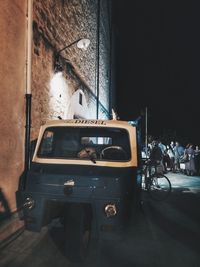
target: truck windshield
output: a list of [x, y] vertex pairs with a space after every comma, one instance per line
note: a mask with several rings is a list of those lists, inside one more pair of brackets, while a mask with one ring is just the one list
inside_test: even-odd
[[50, 127], [46, 129], [43, 135], [37, 154], [38, 157], [43, 158], [49, 158], [72, 159], [92, 159], [95, 163], [97, 159], [98, 160], [119, 161], [128, 161], [131, 156], [130, 149], [130, 145], [129, 134], [127, 130], [121, 128], [91, 127], [63, 127]]

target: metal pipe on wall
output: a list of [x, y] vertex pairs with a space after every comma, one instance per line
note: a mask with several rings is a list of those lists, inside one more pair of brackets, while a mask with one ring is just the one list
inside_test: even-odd
[[96, 69], [97, 67], [96, 88], [97, 86], [96, 90], [97, 104], [96, 117], [98, 120], [99, 116], [99, 79], [100, 63], [100, 57], [99, 59], [100, 55], [100, 0], [97, 0], [97, 28], [96, 45], [97, 50], [96, 55], [97, 62]]
[[146, 106], [145, 111], [145, 148], [146, 152], [145, 150], [146, 154], [146, 159], [148, 157], [147, 153], [148, 149], [148, 110]]
[[27, 46], [26, 65], [26, 96], [25, 94], [26, 102], [26, 116], [25, 135], [25, 153], [24, 168], [25, 172], [29, 169], [30, 165], [30, 138], [31, 118], [31, 96], [32, 98], [31, 91], [31, 87], [32, 59], [32, 17], [33, 1], [31, 0], [27, 0], [28, 11], [28, 15], [27, 36]]
[[31, 94], [31, 82], [32, 58], [32, 23], [33, 25], [32, 20], [33, 0], [28, 0], [28, 22], [27, 29], [28, 27], [27, 38], [27, 76], [26, 83], [27, 88], [26, 90], [26, 94]]
[[[108, 1], [108, 8], [109, 26], [110, 44], [109, 49], [109, 119], [112, 119], [112, 115], [113, 101], [112, 99], [113, 95], [112, 78], [112, 71], [113, 67], [112, 54], [113, 51], [112, 50], [113, 34], [112, 29], [113, 31], [112, 24], [112, 9], [111, 2], [109, 3]], [[114, 109], [115, 111], [115, 108]]]

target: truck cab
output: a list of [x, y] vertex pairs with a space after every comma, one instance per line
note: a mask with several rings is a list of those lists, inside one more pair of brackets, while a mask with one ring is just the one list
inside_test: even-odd
[[23, 208], [21, 217], [25, 222], [25, 229], [32, 231], [40, 231], [42, 227], [48, 224], [55, 218], [61, 218], [64, 224], [65, 244], [65, 254], [72, 260], [78, 260], [83, 261], [86, 256], [89, 243], [91, 238], [110, 240], [114, 240], [120, 236], [140, 202], [141, 183], [139, 131], [137, 125], [134, 121], [130, 122], [117, 120], [99, 120], [77, 119], [71, 119], [67, 120], [60, 120], [50, 121], [41, 127], [32, 159], [30, 168], [20, 182], [19, 190], [16, 193], [18, 206]]

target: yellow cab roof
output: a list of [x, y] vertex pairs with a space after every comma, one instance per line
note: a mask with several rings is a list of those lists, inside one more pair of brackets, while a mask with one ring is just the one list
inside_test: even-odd
[[45, 127], [63, 126], [74, 126], [72, 127], [81, 126], [86, 126], [90, 127], [94, 126], [109, 127], [119, 127], [126, 128], [131, 126], [131, 123], [133, 126], [133, 123], [127, 121], [119, 120], [109, 120], [91, 119], [68, 119], [64, 120], [51, 120], [46, 122], [42, 127], [47, 128]]

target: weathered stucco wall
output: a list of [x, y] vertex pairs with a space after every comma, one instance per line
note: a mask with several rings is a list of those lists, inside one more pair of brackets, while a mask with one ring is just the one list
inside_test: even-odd
[[[0, 91], [0, 138], [1, 142], [0, 157], [0, 227], [0, 241], [5, 239], [23, 226], [23, 222], [11, 215], [16, 211], [16, 204], [15, 193], [18, 187], [19, 178], [23, 170], [24, 148], [25, 110], [24, 106], [25, 102], [24, 96], [25, 92], [25, 63], [26, 45], [25, 41], [26, 31], [26, 0], [7, 0], [5, 1], [0, 1], [0, 31], [1, 35], [0, 50], [0, 60], [1, 64], [0, 71], [0, 78], [1, 82]], [[4, 223], [7, 218], [10, 218], [9, 223], [5, 224]]]
[[5, 1], [0, 1], [0, 31], [1, 35], [0, 50], [0, 60], [1, 64], [0, 71], [0, 78], [1, 82], [0, 91], [0, 138], [1, 142], [0, 157], [0, 215], [0, 219], [9, 214], [10, 211], [14, 211], [16, 207], [15, 194], [18, 184], [18, 180], [23, 168], [24, 146], [24, 129], [25, 125], [24, 116], [25, 116], [24, 112], [25, 76], [25, 51], [26, 15], [26, 0], [7, 0]]

